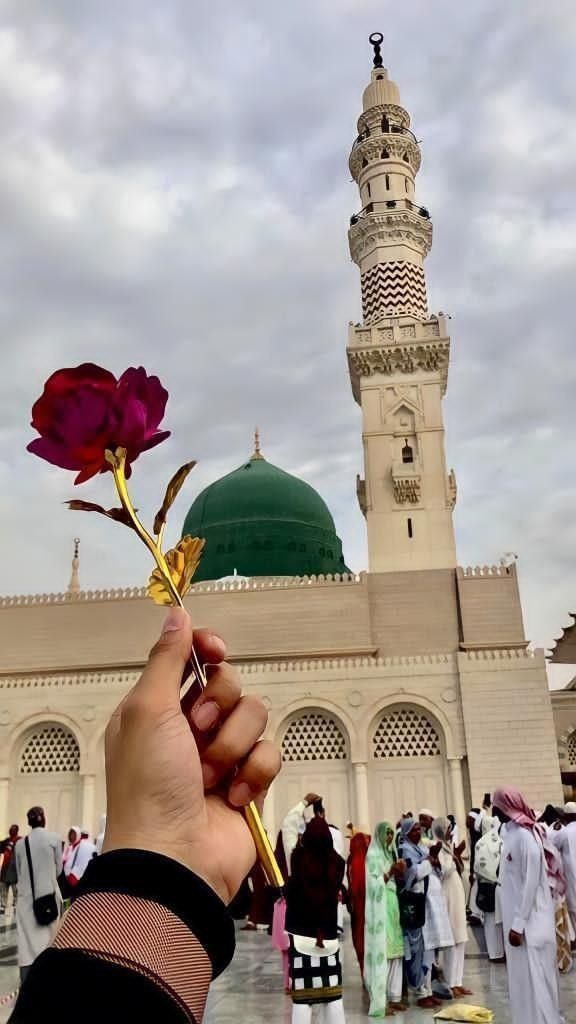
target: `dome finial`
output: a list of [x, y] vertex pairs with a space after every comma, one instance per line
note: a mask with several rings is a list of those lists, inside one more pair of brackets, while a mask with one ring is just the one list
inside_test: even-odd
[[72, 562], [72, 570], [68, 590], [68, 595], [76, 595], [80, 592], [79, 567], [79, 554], [80, 538], [76, 537], [74, 540], [74, 550]]
[[381, 46], [384, 38], [382, 33], [376, 32], [369, 35], [369, 41], [374, 49], [374, 53], [373, 64], [375, 68], [383, 68], [383, 61], [381, 53]]
[[251, 457], [251, 461], [258, 460], [263, 460], [263, 456], [260, 449], [260, 434], [259, 429], [260, 428], [256, 427], [254, 433], [254, 452]]

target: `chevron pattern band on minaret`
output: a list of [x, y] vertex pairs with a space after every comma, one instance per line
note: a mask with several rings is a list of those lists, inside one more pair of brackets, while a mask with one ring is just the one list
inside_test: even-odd
[[373, 323], [385, 316], [409, 314], [420, 319], [426, 319], [428, 315], [425, 277], [423, 268], [406, 261], [392, 261], [376, 265], [361, 276], [361, 283], [363, 318], [365, 324]]

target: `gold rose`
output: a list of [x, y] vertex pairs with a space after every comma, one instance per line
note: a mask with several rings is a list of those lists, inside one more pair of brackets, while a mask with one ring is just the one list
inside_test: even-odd
[[[172, 477], [167, 487], [163, 503], [155, 517], [153, 528], [154, 536], [146, 530], [138, 516], [128, 492], [125, 471], [127, 450], [119, 446], [114, 452], [106, 449], [105, 458], [111, 467], [121, 508], [107, 510], [95, 504], [78, 500], [69, 501], [68, 506], [75, 510], [97, 511], [133, 528], [151, 553], [156, 563], [147, 588], [149, 596], [158, 604], [183, 606], [183, 598], [189, 591], [193, 577], [199, 563], [205, 543], [203, 539], [184, 536], [175, 547], [164, 554], [162, 547], [167, 514], [189, 473], [195, 466], [195, 462], [185, 463]], [[285, 884], [256, 806], [253, 801], [249, 803], [243, 811], [269, 884], [278, 889]], [[207, 683], [206, 676], [192, 645], [190, 660], [194, 676], [203, 689]]]

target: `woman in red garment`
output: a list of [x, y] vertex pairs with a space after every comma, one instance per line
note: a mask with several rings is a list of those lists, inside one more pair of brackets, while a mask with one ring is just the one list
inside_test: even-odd
[[347, 863], [348, 889], [349, 897], [348, 906], [351, 918], [351, 926], [352, 938], [359, 964], [362, 977], [364, 970], [364, 943], [366, 882], [365, 877], [365, 866], [367, 851], [370, 844], [370, 836], [362, 832], [356, 832], [351, 838], [349, 855]]

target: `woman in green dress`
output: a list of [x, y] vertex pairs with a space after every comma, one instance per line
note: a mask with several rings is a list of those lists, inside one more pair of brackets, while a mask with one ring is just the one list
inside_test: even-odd
[[398, 860], [393, 826], [388, 822], [382, 822], [376, 828], [367, 854], [366, 868], [365, 945], [364, 979], [370, 998], [369, 1015], [376, 1017], [389, 1016], [406, 1008], [402, 1001], [404, 942], [400, 920], [396, 881], [396, 877], [404, 872], [404, 862]]

